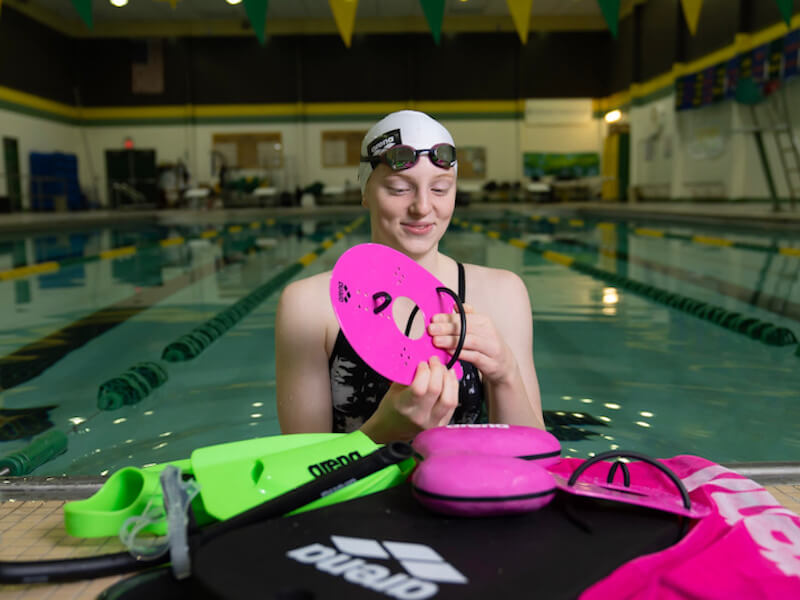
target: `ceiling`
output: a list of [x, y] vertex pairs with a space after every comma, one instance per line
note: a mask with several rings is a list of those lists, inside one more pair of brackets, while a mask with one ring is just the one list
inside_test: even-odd
[[[130, 0], [127, 6], [120, 8], [112, 6], [108, 0], [93, 0], [94, 24], [140, 21], [155, 22], [240, 20], [247, 18], [243, 4], [231, 6], [224, 0]], [[272, 20], [310, 20], [333, 19], [328, 0], [269, 0], [267, 18], [267, 24]], [[424, 17], [418, 0], [359, 0], [356, 19], [385, 19], [413, 17]], [[597, 0], [534, 0], [532, 8], [532, 19], [539, 17], [601, 17]], [[474, 18], [508, 16], [509, 12], [506, 0], [446, 0], [445, 24], [448, 16], [470, 17]], [[72, 3], [66, 0], [8, 0], [7, 5], [43, 10], [61, 19], [74, 20], [78, 18]]]

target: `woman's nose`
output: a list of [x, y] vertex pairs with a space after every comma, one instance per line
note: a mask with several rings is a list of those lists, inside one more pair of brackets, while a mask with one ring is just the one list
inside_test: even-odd
[[411, 208], [416, 214], [427, 214], [431, 209], [431, 200], [430, 191], [423, 188], [418, 188], [413, 202]]

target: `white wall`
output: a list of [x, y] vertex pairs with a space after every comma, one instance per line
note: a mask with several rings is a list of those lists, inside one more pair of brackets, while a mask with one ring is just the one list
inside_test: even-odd
[[[347, 181], [356, 184], [356, 168], [322, 168], [322, 130], [366, 130], [373, 124], [373, 120], [261, 124], [106, 126], [83, 127], [63, 125], [6, 111], [0, 111], [0, 130], [19, 139], [20, 162], [27, 174], [28, 153], [33, 150], [70, 152], [78, 154], [81, 186], [93, 201], [97, 192], [101, 204], [106, 205], [105, 150], [122, 148], [125, 138], [131, 137], [137, 149], [157, 149], [157, 162], [176, 162], [179, 158], [188, 166], [193, 182], [201, 184], [215, 181], [211, 157], [212, 140], [215, 133], [240, 133], [281, 132], [287, 168], [279, 176], [278, 187], [291, 189], [318, 181], [340, 187]], [[527, 151], [550, 152], [601, 152], [603, 129], [601, 120], [589, 118], [579, 123], [534, 123], [524, 119], [443, 119], [443, 123], [450, 131], [459, 146], [482, 146], [486, 148], [487, 171], [485, 180], [470, 180], [479, 186], [489, 180], [514, 182], [522, 179], [522, 154]], [[591, 106], [591, 100], [562, 100], [564, 106], [582, 105]], [[560, 101], [547, 100], [551, 105]], [[24, 207], [31, 206], [26, 199]]]
[[[631, 127], [631, 181], [645, 196], [684, 198], [717, 196], [730, 199], [766, 199], [770, 196], [753, 133], [754, 123], [750, 107], [730, 100], [698, 109], [675, 112], [673, 95], [646, 104], [632, 107], [628, 114]], [[758, 125], [768, 129], [762, 134], [778, 196], [788, 198], [789, 191], [771, 127], [785, 121], [782, 100], [786, 101], [796, 143], [800, 146], [800, 78], [786, 82], [779, 94], [756, 106]], [[800, 183], [799, 173], [794, 185]]]

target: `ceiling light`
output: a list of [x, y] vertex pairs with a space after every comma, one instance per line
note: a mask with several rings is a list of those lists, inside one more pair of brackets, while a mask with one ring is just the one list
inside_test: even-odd
[[622, 114], [620, 110], [616, 109], [606, 113], [604, 116], [604, 120], [608, 123], [613, 123], [620, 120]]
[[242, 0], [226, 0], [227, 3], [231, 5], [236, 5], [240, 4]]
[[128, 4], [128, 0], [109, 0], [112, 5], [116, 7], [123, 7], [127, 5]]

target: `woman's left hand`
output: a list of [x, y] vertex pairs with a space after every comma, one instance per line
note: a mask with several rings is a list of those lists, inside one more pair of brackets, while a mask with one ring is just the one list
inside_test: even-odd
[[[516, 374], [517, 366], [512, 350], [501, 338], [491, 319], [485, 315], [476, 313], [471, 305], [463, 303], [464, 311], [467, 316], [466, 335], [459, 359], [473, 363], [483, 375], [484, 378], [494, 383], [500, 383], [510, 380]], [[456, 313], [440, 313], [434, 315], [428, 328], [428, 332], [432, 337], [432, 343], [436, 347], [453, 353], [457, 346], [460, 333], [460, 315]]]

